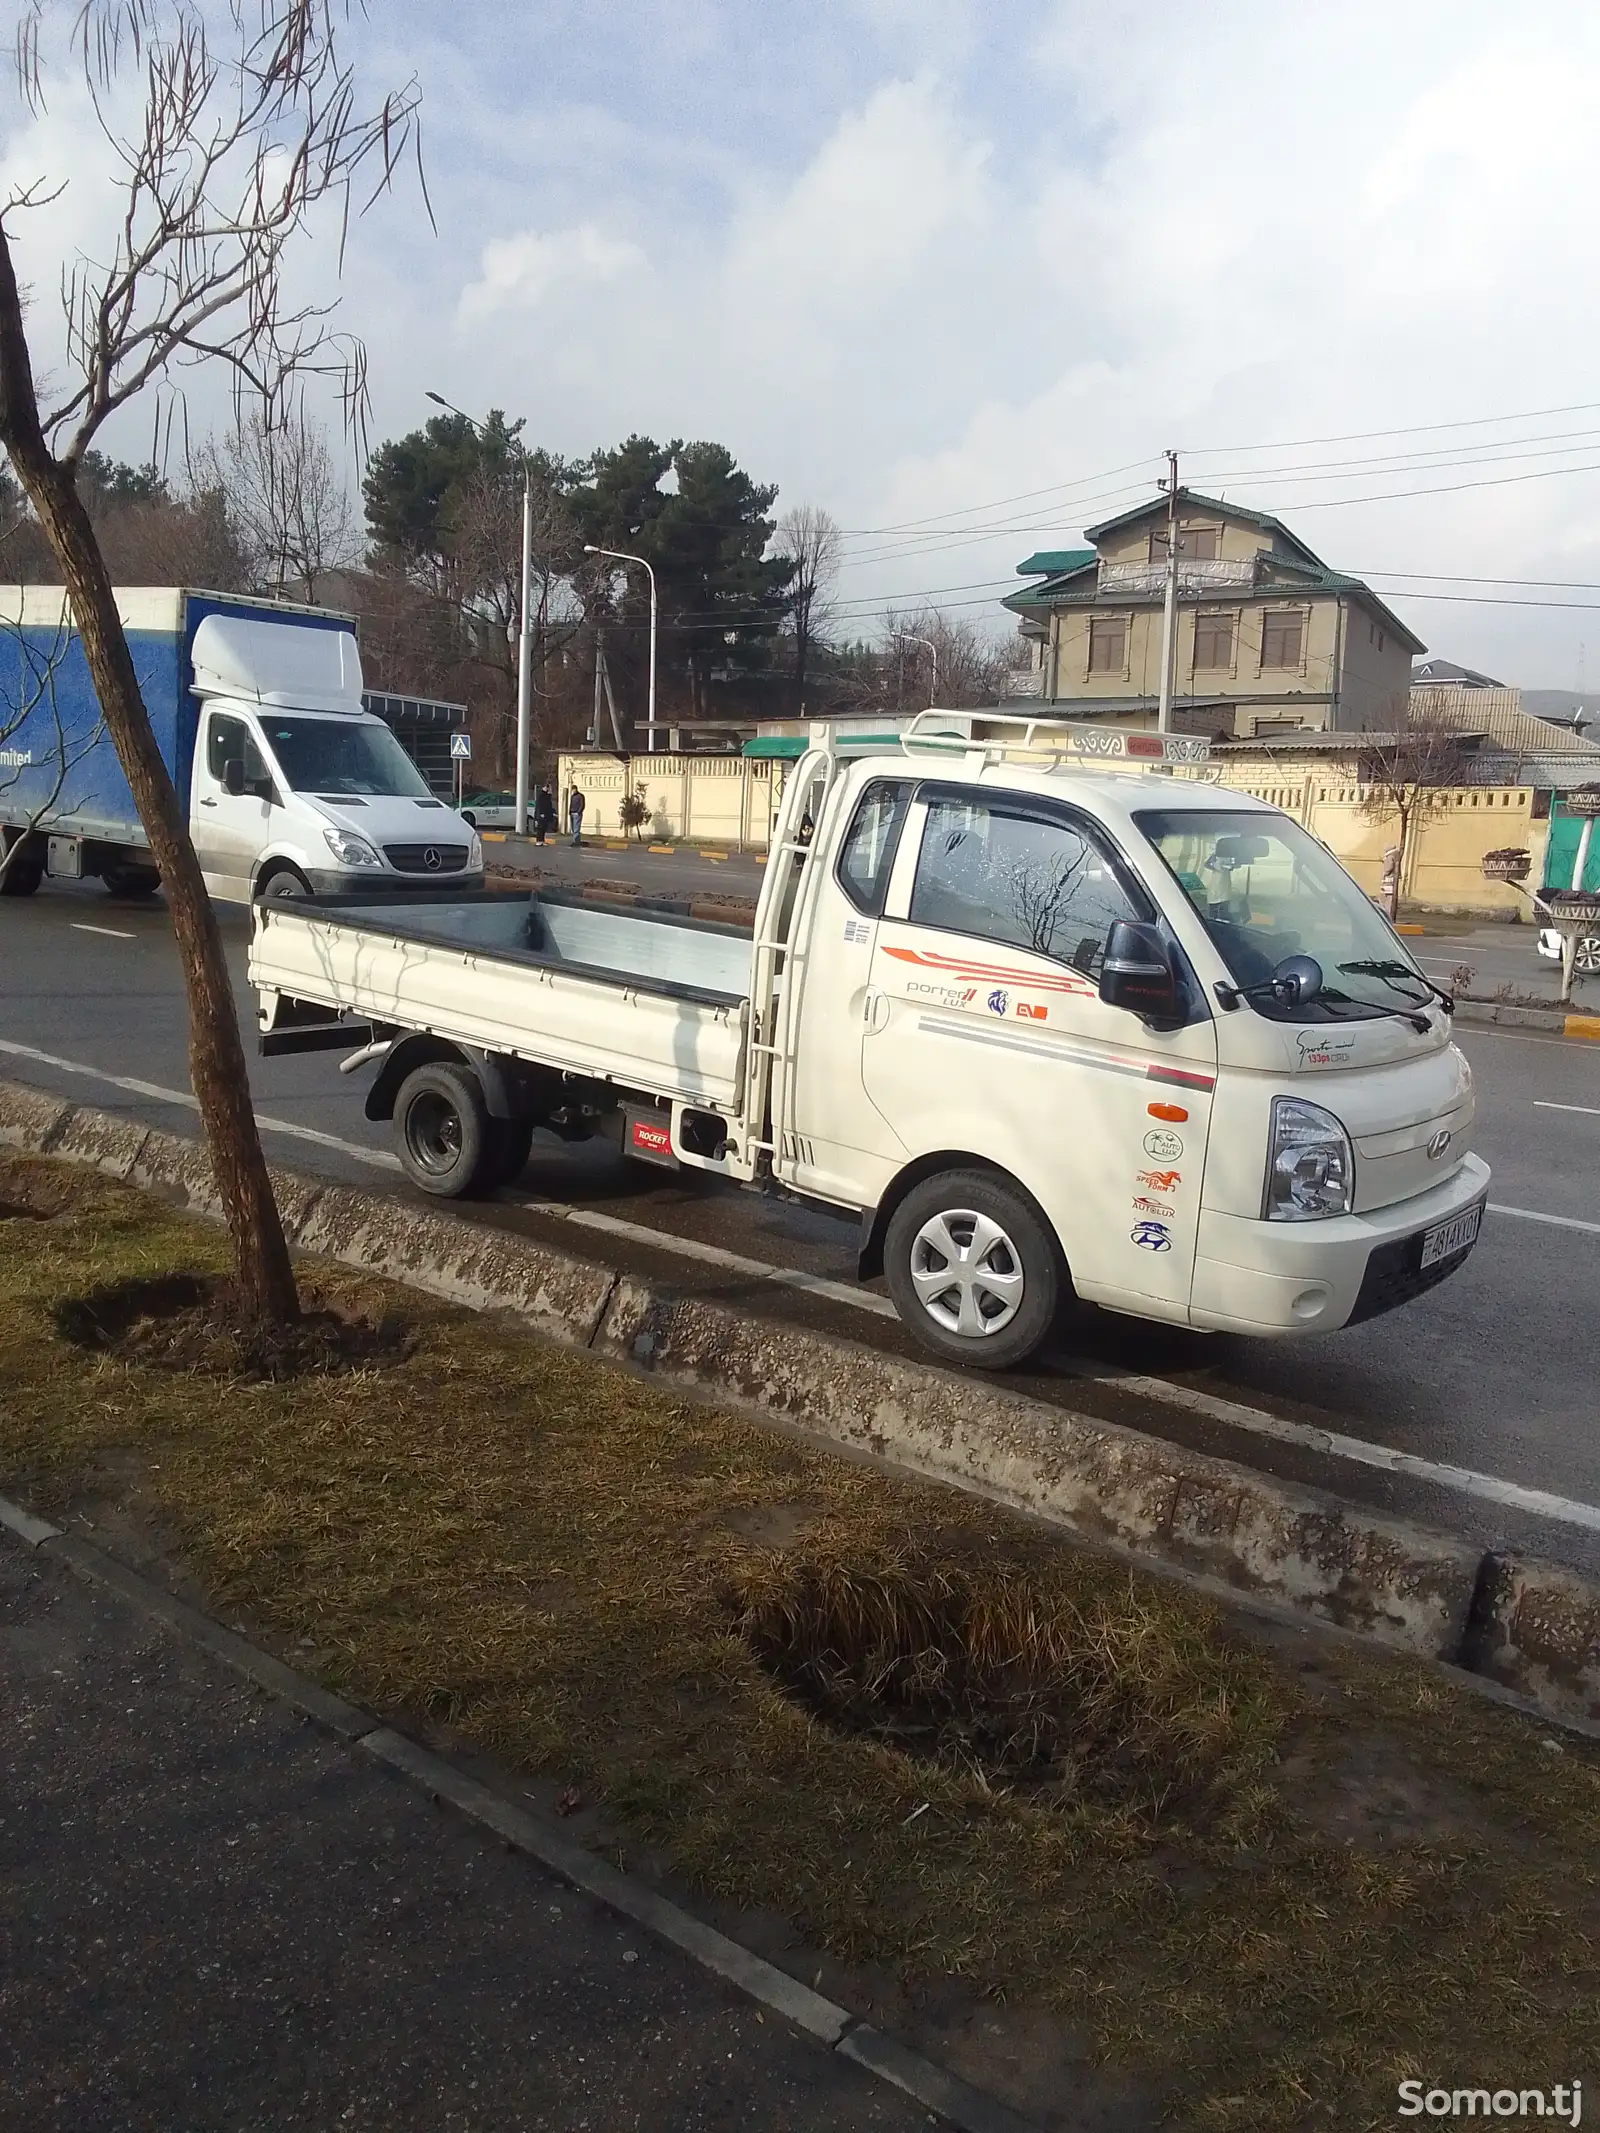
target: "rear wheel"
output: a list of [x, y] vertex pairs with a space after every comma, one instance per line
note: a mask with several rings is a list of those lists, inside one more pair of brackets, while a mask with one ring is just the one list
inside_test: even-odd
[[393, 1117], [398, 1156], [407, 1177], [423, 1191], [435, 1197], [460, 1198], [481, 1187], [494, 1142], [478, 1079], [468, 1068], [448, 1062], [433, 1062], [413, 1070], [397, 1092]]
[[[39, 840], [24, 834], [0, 849], [0, 853], [11, 851], [15, 852], [0, 878], [0, 895], [23, 897], [32, 895], [39, 887], [44, 875], [44, 860]], [[16, 852], [14, 847], [18, 843], [31, 848]]]
[[1574, 968], [1578, 973], [1588, 976], [1600, 974], [1600, 934], [1581, 937], [1577, 943], [1574, 958]]
[[900, 1203], [889, 1224], [883, 1253], [887, 1283], [901, 1320], [920, 1343], [944, 1359], [982, 1369], [1005, 1369], [1030, 1356], [1048, 1334], [1064, 1296], [1064, 1270], [1057, 1244], [1038, 1212], [1021, 1193], [993, 1174], [974, 1170], [951, 1172], [923, 1181]]
[[514, 1183], [521, 1175], [528, 1161], [534, 1129], [531, 1119], [491, 1119], [487, 1121], [488, 1133], [484, 1170], [478, 1181], [480, 1189], [489, 1190]]

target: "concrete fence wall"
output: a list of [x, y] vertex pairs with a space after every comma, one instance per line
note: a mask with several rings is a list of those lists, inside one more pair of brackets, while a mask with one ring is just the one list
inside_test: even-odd
[[737, 850], [766, 850], [779, 786], [773, 775], [774, 763], [732, 755], [700, 755], [664, 752], [634, 757], [625, 763], [612, 756], [589, 753], [562, 754], [559, 761], [561, 819], [565, 822], [566, 795], [575, 785], [586, 798], [585, 833], [612, 837], [622, 834], [621, 805], [628, 792], [640, 794], [650, 813], [640, 833], [646, 840], [707, 842]]
[[[1529, 915], [1528, 898], [1511, 885], [1483, 880], [1480, 861], [1488, 850], [1526, 848], [1532, 855], [1529, 883], [1541, 880], [1547, 820], [1534, 820], [1532, 788], [1446, 788], [1424, 794], [1415, 814], [1401, 887], [1403, 901], [1417, 906], [1484, 916]], [[1362, 888], [1375, 895], [1381, 887], [1384, 849], [1398, 838], [1398, 816], [1371, 818], [1362, 811], [1363, 792], [1343, 767], [1304, 772], [1277, 767], [1230, 765], [1221, 768], [1219, 782], [1284, 809], [1327, 845]]]

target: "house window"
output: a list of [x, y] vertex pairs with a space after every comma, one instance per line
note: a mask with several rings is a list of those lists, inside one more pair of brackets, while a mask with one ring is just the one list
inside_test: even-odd
[[[1215, 523], [1181, 525], [1179, 531], [1179, 557], [1197, 561], [1215, 561], [1219, 556], [1221, 527]], [[1152, 531], [1150, 538], [1150, 561], [1164, 563], [1167, 553], [1167, 529], [1163, 526]]]
[[1303, 666], [1305, 614], [1302, 609], [1266, 611], [1263, 620], [1261, 664], [1263, 669], [1296, 670]]
[[1126, 616], [1099, 616], [1091, 618], [1089, 641], [1089, 672], [1094, 673], [1122, 673], [1126, 670], [1128, 621]]
[[1234, 660], [1233, 646], [1236, 617], [1231, 613], [1201, 613], [1196, 616], [1194, 662], [1195, 669], [1227, 670], [1232, 668]]

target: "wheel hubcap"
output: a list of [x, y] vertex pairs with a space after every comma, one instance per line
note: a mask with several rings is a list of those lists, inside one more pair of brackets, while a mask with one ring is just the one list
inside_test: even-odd
[[1600, 974], [1600, 936], [1584, 937], [1578, 944], [1574, 959], [1575, 967], [1586, 974]]
[[461, 1120], [455, 1108], [442, 1096], [426, 1094], [417, 1098], [411, 1105], [406, 1118], [406, 1139], [409, 1150], [420, 1167], [430, 1171], [447, 1171], [460, 1159], [462, 1144]]
[[989, 1217], [977, 1211], [953, 1209], [941, 1212], [924, 1223], [913, 1240], [910, 1257], [911, 1284], [928, 1315], [945, 1331], [965, 1338], [982, 1339], [998, 1332], [1013, 1320], [1023, 1300], [1024, 1280], [1020, 1256], [1006, 1232]]

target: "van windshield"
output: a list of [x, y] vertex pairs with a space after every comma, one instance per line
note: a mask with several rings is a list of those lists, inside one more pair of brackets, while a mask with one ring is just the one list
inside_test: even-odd
[[1134, 819], [1198, 912], [1236, 985], [1259, 986], [1291, 955], [1311, 955], [1323, 968], [1324, 986], [1317, 998], [1290, 1006], [1259, 994], [1249, 1004], [1268, 1018], [1302, 1023], [1365, 1018], [1381, 1010], [1424, 1004], [1432, 997], [1429, 984], [1379, 911], [1318, 841], [1286, 816], [1250, 811], [1182, 810], [1138, 812]]
[[387, 726], [355, 719], [262, 715], [261, 726], [287, 784], [296, 792], [341, 796], [433, 798], [426, 783]]

